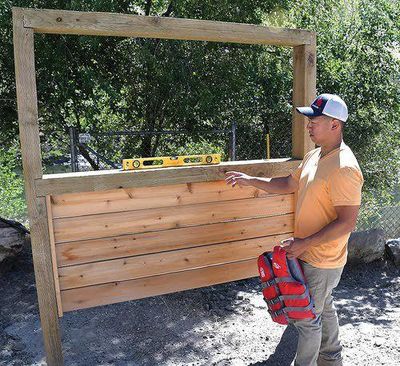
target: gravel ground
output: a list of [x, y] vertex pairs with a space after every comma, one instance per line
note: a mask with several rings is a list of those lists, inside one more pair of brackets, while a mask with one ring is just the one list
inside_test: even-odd
[[[296, 330], [273, 323], [269, 318], [262, 298], [258, 279], [255, 278], [206, 288], [66, 313], [60, 321], [62, 334], [65, 365], [225, 365], [290, 365], [295, 355]], [[353, 366], [380, 365], [400, 365], [400, 353], [398, 341], [400, 337], [400, 271], [383, 260], [368, 264], [345, 269], [341, 282], [335, 292], [340, 320], [341, 337], [344, 348], [344, 364]], [[32, 265], [26, 254], [19, 262], [14, 270], [0, 278], [1, 304], [0, 329], [0, 365], [45, 365], [44, 354]]]

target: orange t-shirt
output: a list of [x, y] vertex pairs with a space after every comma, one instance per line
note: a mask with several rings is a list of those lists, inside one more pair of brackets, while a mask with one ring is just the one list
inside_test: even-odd
[[[300, 166], [292, 173], [292, 177], [299, 182], [299, 188], [296, 197], [294, 236], [300, 238], [304, 238], [317, 232], [337, 218], [334, 206], [361, 205], [361, 189], [364, 181], [363, 176], [357, 161], [352, 151], [343, 141], [340, 146], [321, 158], [320, 154], [321, 148], [315, 149], [306, 154]], [[316, 267], [323, 268], [338, 268], [345, 265], [347, 258], [347, 244], [350, 233], [333, 240], [310, 248], [302, 254], [299, 258]]]

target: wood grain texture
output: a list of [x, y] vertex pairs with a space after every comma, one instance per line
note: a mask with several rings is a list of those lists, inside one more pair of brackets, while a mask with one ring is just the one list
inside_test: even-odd
[[220, 202], [216, 202], [193, 205], [131, 211], [66, 218], [54, 219], [54, 231], [56, 243], [99, 238], [154, 231], [159, 231], [176, 228], [195, 226], [214, 223], [241, 220], [241, 219], [281, 215], [294, 212], [293, 195], [270, 196], [259, 198]]
[[265, 251], [269, 251], [282, 240], [288, 238], [288, 235], [279, 235], [204, 246], [199, 247], [145, 255], [124, 258], [59, 268], [60, 287], [62, 290], [93, 285], [139, 278], [188, 270], [198, 268], [204, 268], [215, 265], [255, 258]]
[[132, 256], [187, 248], [259, 237], [284, 233], [288, 233], [288, 236], [292, 236], [294, 218], [293, 214], [277, 216], [213, 224], [177, 229], [167, 230], [160, 232], [152, 232], [114, 237], [63, 243], [56, 245], [58, 267], [66, 266]]
[[65, 290], [61, 292], [64, 311], [68, 311], [102, 305], [137, 299], [207, 286], [258, 276], [258, 272], [256, 259], [251, 259], [238, 262], [204, 268], [145, 278], [85, 287], [75, 289]]
[[79, 216], [102, 213], [120, 212], [143, 209], [177, 206], [181, 206], [193, 204], [259, 197], [264, 197], [269, 194], [252, 187], [237, 187], [233, 188], [225, 183], [225, 181], [216, 181], [214, 182], [202, 182], [153, 187], [129, 188], [97, 192], [77, 193], [58, 195], [51, 196], [53, 217], [57, 218]]
[[316, 95], [316, 47], [315, 34], [310, 45], [306, 45], [294, 47], [293, 52], [293, 68], [294, 72], [293, 83], [293, 104], [292, 127], [292, 156], [298, 159], [302, 159], [306, 153], [312, 150], [315, 146], [310, 138], [306, 127], [308, 121], [306, 117], [296, 111], [294, 107], [302, 106], [306, 106], [310, 105]]
[[301, 161], [288, 159], [272, 159], [267, 161], [262, 160], [233, 162], [224, 162], [218, 165], [205, 166], [176, 167], [135, 171], [127, 171], [115, 170], [83, 172], [59, 174], [44, 175], [42, 179], [37, 179], [36, 184], [37, 194], [41, 196], [71, 193], [99, 191], [140, 187], [149, 187], [202, 182], [219, 181], [225, 179], [225, 173], [232, 170], [240, 171], [250, 175], [262, 177], [268, 177], [287, 176], [300, 165]]
[[228, 42], [250, 44], [264, 44], [286, 46], [295, 46], [310, 43], [310, 32], [298, 29], [275, 28], [258, 25], [202, 20], [183, 19], [168, 17], [139, 16], [126, 14], [72, 11], [39, 9], [23, 9], [25, 27], [31, 28], [36, 32], [44, 33], [67, 34], [95, 35], [110, 36], [137, 37], [220, 42]]
[[50, 196], [46, 196], [46, 203], [48, 223], [49, 231], [49, 235], [51, 250], [52, 261], [53, 273], [55, 288], [57, 304], [58, 313], [59, 317], [63, 316], [62, 306], [60, 293], [60, 289], [58, 273], [57, 261], [57, 257], [55, 245], [54, 232], [53, 224], [52, 207], [51, 203]]
[[45, 197], [37, 197], [35, 180], [42, 178], [42, 169], [39, 134], [34, 53], [34, 41], [32, 29], [24, 29], [23, 24], [23, 15], [20, 9], [13, 9], [13, 28], [14, 58], [19, 126], [26, 199], [30, 225], [32, 251], [41, 323], [48, 365], [63, 365], [63, 359], [59, 328], [57, 304], [48, 224]]

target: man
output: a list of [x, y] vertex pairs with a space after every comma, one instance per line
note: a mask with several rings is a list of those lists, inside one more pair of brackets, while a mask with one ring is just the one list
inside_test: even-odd
[[288, 258], [298, 258], [302, 266], [315, 306], [317, 317], [311, 320], [292, 321], [299, 333], [295, 366], [309, 366], [342, 365], [341, 347], [339, 339], [338, 318], [333, 304], [332, 291], [338, 284], [347, 258], [347, 243], [350, 233], [355, 227], [361, 199], [361, 190], [363, 183], [363, 176], [356, 159], [349, 147], [343, 141], [343, 130], [348, 117], [347, 106], [340, 97], [330, 94], [322, 94], [315, 99], [310, 107], [296, 107], [298, 112], [308, 117], [307, 127], [311, 140], [319, 147], [307, 153], [299, 167], [290, 176], [277, 178], [257, 178], [238, 172], [226, 172], [226, 184], [245, 186], [252, 186], [271, 193], [297, 193], [297, 200], [295, 212], [294, 238], [287, 239], [284, 243]]

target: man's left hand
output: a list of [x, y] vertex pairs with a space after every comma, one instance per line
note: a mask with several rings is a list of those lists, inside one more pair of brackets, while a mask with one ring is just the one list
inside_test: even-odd
[[287, 253], [287, 258], [289, 259], [293, 259], [298, 257], [299, 256], [308, 249], [308, 245], [306, 241], [306, 240], [298, 238], [292, 238], [282, 241], [282, 244]]

